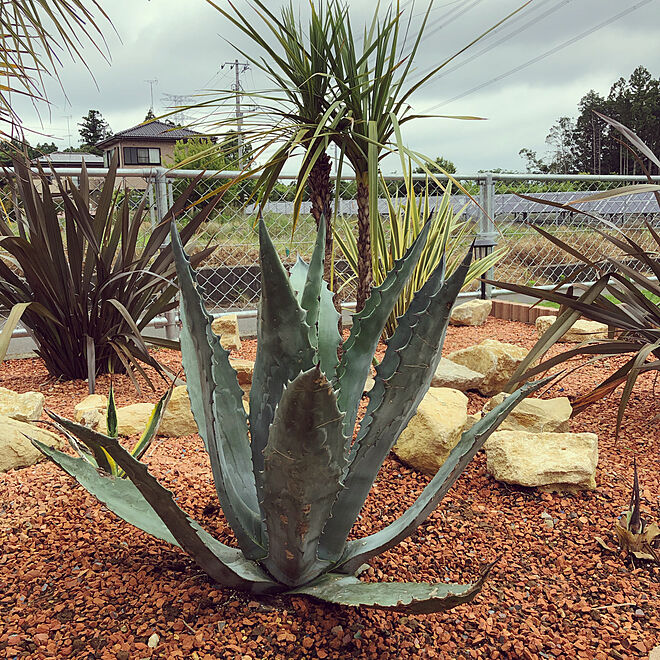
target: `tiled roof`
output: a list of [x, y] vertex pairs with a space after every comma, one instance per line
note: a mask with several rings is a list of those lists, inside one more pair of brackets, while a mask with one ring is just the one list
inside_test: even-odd
[[173, 141], [182, 139], [202, 136], [203, 134], [184, 128], [178, 127], [174, 127], [164, 122], [156, 121], [138, 125], [131, 128], [120, 131], [96, 144], [97, 146], [102, 147], [116, 141], [138, 139]]

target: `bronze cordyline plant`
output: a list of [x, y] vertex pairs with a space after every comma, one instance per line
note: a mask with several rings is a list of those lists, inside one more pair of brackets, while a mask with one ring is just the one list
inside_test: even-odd
[[35, 441], [35, 445], [124, 520], [187, 551], [207, 574], [222, 585], [254, 593], [306, 594], [328, 602], [422, 612], [443, 610], [474, 598], [486, 574], [473, 584], [363, 583], [355, 575], [366, 561], [404, 540], [426, 519], [488, 437], [518, 402], [539, 385], [525, 385], [463, 434], [455, 449], [412, 506], [393, 523], [363, 539], [347, 540], [385, 457], [416, 411], [439, 362], [450, 311], [470, 265], [471, 253], [449, 279], [444, 278], [444, 262], [436, 268], [401, 318], [377, 370], [366, 413], [353, 440], [359, 402], [385, 322], [415, 266], [428, 235], [428, 225], [355, 317], [351, 331], [338, 360], [337, 313], [322, 278], [325, 223], [321, 224], [310, 266], [299, 260], [288, 276], [261, 220], [259, 229], [262, 294], [258, 318], [258, 346], [247, 416], [237, 378], [219, 338], [213, 333], [198, 283], [174, 226], [171, 233], [181, 293], [181, 349], [191, 406], [209, 458], [219, 501], [240, 549], [221, 544], [177, 506], [172, 495], [118, 441], [50, 413], [51, 417], [93, 451], [103, 449], [126, 475], [126, 479], [112, 479], [81, 458], [73, 458]]

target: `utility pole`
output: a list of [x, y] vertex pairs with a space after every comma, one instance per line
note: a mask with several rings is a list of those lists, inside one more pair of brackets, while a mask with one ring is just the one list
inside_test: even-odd
[[150, 105], [150, 109], [153, 113], [154, 107], [154, 98], [153, 93], [154, 85], [158, 83], [158, 79], [148, 79], [144, 81], [150, 85], [150, 99], [151, 103]]
[[240, 74], [249, 69], [250, 65], [246, 62], [239, 62], [237, 59], [232, 62], [224, 62], [221, 68], [228, 66], [234, 68], [235, 76], [235, 82], [233, 86], [235, 93], [235, 113], [237, 128], [237, 157], [239, 169], [243, 168], [243, 135], [242, 131], [243, 125], [243, 113], [241, 107], [241, 94], [242, 88], [240, 82]]
[[67, 121], [67, 129], [68, 143], [68, 147], [71, 148], [71, 139], [70, 122], [71, 118], [72, 120], [72, 115], [65, 116], [65, 117]]

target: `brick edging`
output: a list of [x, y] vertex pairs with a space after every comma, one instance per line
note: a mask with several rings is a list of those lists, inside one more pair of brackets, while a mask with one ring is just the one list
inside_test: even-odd
[[519, 303], [503, 300], [492, 300], [492, 308], [490, 314], [492, 317], [505, 320], [517, 321], [529, 324], [535, 324], [536, 319], [541, 316], [557, 316], [559, 310], [545, 307], [533, 307], [529, 304]]

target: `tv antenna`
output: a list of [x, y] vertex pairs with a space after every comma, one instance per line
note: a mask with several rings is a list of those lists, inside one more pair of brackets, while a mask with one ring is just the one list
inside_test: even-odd
[[151, 103], [150, 105], [150, 109], [153, 113], [154, 107], [154, 85], [158, 85], [158, 79], [148, 79], [144, 81], [144, 82], [148, 83], [150, 87], [150, 99]]

